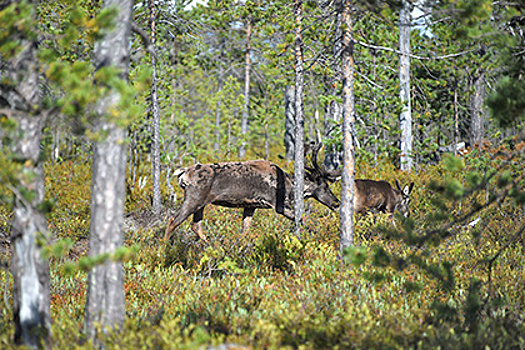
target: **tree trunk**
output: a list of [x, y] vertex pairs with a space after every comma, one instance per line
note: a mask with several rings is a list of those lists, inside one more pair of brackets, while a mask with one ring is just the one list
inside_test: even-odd
[[[13, 290], [13, 297], [15, 332], [15, 343], [19, 345], [26, 345], [32, 348], [38, 348], [49, 343], [51, 322], [50, 311], [50, 278], [48, 261], [41, 256], [41, 249], [37, 242], [38, 235], [47, 231], [46, 217], [35, 208], [44, 201], [44, 183], [42, 166], [39, 162], [40, 154], [40, 140], [42, 125], [42, 118], [34, 116], [17, 116], [21, 138], [18, 142], [16, 153], [20, 160], [24, 162], [23, 174], [29, 176], [22, 178], [15, 202], [11, 244], [12, 254], [11, 270], [14, 279]], [[24, 197], [19, 192], [31, 191], [36, 195], [31, 201]]]
[[151, 49], [152, 82], [151, 89], [151, 98], [152, 146], [151, 150], [152, 156], [152, 173], [153, 193], [152, 208], [155, 215], [159, 215], [161, 210], [160, 171], [160, 124], [159, 107], [157, 91], [157, 69], [156, 46], [156, 20], [155, 3], [153, 0], [149, 0], [150, 21]]
[[458, 86], [457, 82], [455, 82], [454, 87], [454, 154], [456, 157], [458, 152], [458, 148], [457, 146], [459, 142], [459, 123], [458, 102]]
[[404, 171], [410, 171], [413, 163], [412, 156], [412, 121], [411, 110], [410, 87], [410, 31], [411, 27], [410, 18], [410, 4], [407, 0], [403, 0], [400, 11], [399, 30], [400, 64], [399, 70], [400, 90], [400, 98], [403, 109], [400, 115], [400, 128], [401, 132], [400, 145], [400, 169]]
[[[332, 68], [335, 73], [333, 78], [330, 79], [328, 88], [327, 89], [327, 95], [336, 97], [337, 93], [337, 84], [341, 79], [341, 63], [339, 58], [341, 55], [343, 46], [342, 42], [343, 38], [341, 20], [342, 11], [338, 10], [336, 14], [336, 26], [333, 50], [333, 58]], [[334, 131], [340, 126], [342, 115], [342, 104], [332, 99], [326, 107], [324, 129], [324, 139], [332, 139]], [[325, 155], [324, 164], [327, 169], [332, 171], [338, 169], [340, 166], [343, 155], [334, 147], [326, 148]], [[337, 9], [340, 9], [342, 5], [342, 0], [338, 0], [335, 5]]]
[[[124, 129], [105, 119], [108, 109], [119, 101], [121, 95], [115, 90], [111, 90], [98, 104], [96, 111], [98, 118], [96, 128], [105, 138], [98, 140], [93, 150], [93, 168], [91, 194], [90, 256], [114, 253], [123, 243], [123, 218], [125, 187], [124, 183], [126, 155], [125, 144], [126, 133]], [[121, 262], [109, 259], [102, 264], [95, 266], [88, 275], [87, 299], [85, 313], [85, 329], [87, 337], [96, 341], [97, 326], [114, 328], [122, 325], [125, 315], [125, 300], [123, 284], [124, 276]], [[104, 7], [116, 7], [119, 11], [114, 29], [107, 33], [95, 49], [95, 66], [99, 69], [106, 66], [112, 66], [120, 70], [122, 79], [128, 80], [129, 58], [129, 43], [132, 14], [132, 2], [121, 0], [105, 0]]]
[[304, 121], [303, 98], [303, 88], [304, 84], [303, 77], [302, 37], [301, 33], [302, 27], [302, 0], [295, 0], [294, 8], [295, 18], [295, 109], [295, 148], [294, 157], [295, 161], [294, 170], [294, 205], [295, 233], [297, 237], [301, 237], [302, 222], [304, 213], [304, 178], [305, 174], [304, 163]]
[[269, 160], [270, 156], [270, 134], [268, 128], [268, 123], [265, 123], [264, 126], [264, 145], [265, 153], [264, 158], [265, 160]]
[[52, 159], [54, 163], [58, 162], [60, 158], [60, 136], [61, 138], [60, 130], [57, 128], [54, 133], [53, 137], [52, 154]]
[[252, 20], [251, 16], [248, 16], [246, 27], [246, 33], [245, 66], [245, 76], [244, 99], [244, 103], [241, 120], [241, 134], [242, 140], [241, 145], [239, 151], [239, 158], [243, 160], [246, 156], [246, 140], [248, 132], [249, 107], [250, 93], [250, 87], [251, 53], [251, 44], [252, 24]]
[[[11, 184], [15, 195], [13, 220], [11, 230], [11, 250], [12, 254], [11, 269], [13, 277], [13, 318], [15, 330], [14, 339], [15, 344], [22, 345], [35, 349], [49, 345], [51, 336], [50, 295], [50, 278], [48, 261], [42, 257], [40, 244], [36, 241], [42, 235], [46, 236], [47, 229], [46, 218], [37, 208], [41, 205], [44, 199], [44, 179], [41, 161], [40, 141], [44, 118], [35, 111], [41, 103], [39, 84], [39, 62], [37, 58], [37, 43], [33, 38], [24, 34], [25, 30], [19, 30], [17, 34], [13, 35], [8, 39], [19, 42], [20, 52], [8, 60], [2, 77], [4, 83], [0, 89], [0, 108], [10, 112], [2, 112], [17, 123], [10, 145], [10, 150], [22, 168], [16, 183]], [[2, 3], [0, 11], [10, 4]]]
[[291, 85], [286, 87], [285, 94], [285, 131], [284, 140], [286, 152], [285, 157], [286, 160], [290, 160], [294, 159], [295, 149], [295, 86]]
[[485, 86], [485, 73], [478, 68], [473, 79], [473, 92], [470, 99], [470, 112], [471, 116], [470, 127], [470, 141], [471, 145], [479, 144], [483, 141], [485, 134], [485, 113], [483, 107], [483, 105], [486, 93]]
[[[341, 122], [342, 112], [342, 108], [341, 104], [335, 101], [331, 101], [327, 107], [327, 110], [325, 114], [325, 121], [324, 125], [325, 131], [324, 135], [325, 139], [332, 139], [334, 131], [339, 126]], [[334, 145], [326, 150], [324, 162], [326, 169], [333, 171], [339, 168], [341, 164], [342, 156], [341, 152], [337, 150]]]
[[354, 245], [354, 221], [355, 174], [354, 135], [355, 112], [354, 103], [354, 68], [353, 49], [351, 0], [344, 0], [342, 8], [343, 44], [343, 59], [342, 63], [343, 83], [343, 146], [344, 150], [342, 180], [340, 216], [341, 228], [340, 249], [341, 255], [345, 248]]
[[215, 116], [215, 131], [214, 129], [215, 134], [214, 151], [218, 154], [219, 154], [221, 147], [220, 148], [221, 134], [221, 129], [220, 131], [221, 123], [221, 110], [220, 112], [221, 105], [221, 101], [220, 98], [217, 102]]

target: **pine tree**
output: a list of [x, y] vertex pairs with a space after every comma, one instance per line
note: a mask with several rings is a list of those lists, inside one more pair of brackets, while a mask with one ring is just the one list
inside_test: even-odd
[[[124, 209], [126, 152], [125, 145], [126, 131], [113, 120], [108, 118], [110, 114], [114, 114], [122, 93], [110, 84], [108, 93], [99, 100], [96, 108], [97, 118], [94, 133], [98, 133], [100, 138], [94, 147], [91, 199], [90, 255], [106, 257], [106, 261], [90, 270], [88, 276], [87, 300], [85, 311], [85, 331], [89, 339], [97, 339], [97, 325], [104, 327], [118, 328], [123, 324], [125, 315], [124, 274], [121, 262], [108, 259], [109, 255], [114, 253], [123, 245], [123, 213]], [[115, 68], [119, 75], [113, 78], [116, 84], [119, 78], [127, 83], [129, 64], [129, 43], [131, 32], [132, 10], [132, 2], [125, 0], [105, 0], [104, 8], [116, 8], [118, 12], [115, 19], [115, 27], [98, 42], [95, 51], [95, 65], [97, 69], [95, 76], [102, 77], [103, 72]], [[107, 83], [99, 80], [96, 84], [102, 85]]]
[[305, 158], [304, 145], [304, 123], [303, 92], [304, 84], [303, 71], [302, 40], [301, 35], [302, 27], [303, 5], [301, 0], [295, 0], [294, 5], [295, 29], [295, 96], [294, 100], [295, 106], [295, 133], [294, 156], [295, 163], [294, 166], [294, 205], [295, 233], [297, 237], [301, 237], [302, 224], [304, 213], [304, 179], [305, 173], [304, 162]]
[[[40, 79], [40, 62], [37, 57], [38, 45], [35, 31], [35, 4], [15, 1], [0, 4], [0, 21], [3, 27], [3, 36], [0, 42], [0, 54], [8, 61], [4, 72], [0, 73], [3, 79], [0, 85], [0, 114], [5, 115], [16, 123], [16, 128], [10, 133], [12, 141], [7, 144], [14, 157], [18, 169], [17, 180], [11, 185], [14, 196], [14, 212], [11, 236], [11, 245], [12, 255], [11, 270], [13, 277], [13, 317], [15, 329], [15, 343], [33, 348], [42, 348], [50, 344], [51, 317], [50, 310], [50, 282], [49, 263], [43, 255], [42, 246], [48, 240], [46, 218], [39, 208], [43, 208], [44, 198], [44, 181], [40, 143], [45, 116], [39, 87]], [[7, 130], [2, 130], [2, 136], [6, 136]]]
[[157, 87], [157, 74], [156, 39], [157, 35], [156, 24], [156, 5], [153, 0], [149, 0], [149, 20], [151, 43], [151, 62], [152, 72], [151, 95], [151, 119], [152, 141], [151, 155], [152, 169], [153, 198], [152, 203], [153, 212], [157, 215], [159, 215], [161, 208], [160, 174], [160, 168], [161, 164], [160, 155], [160, 116]]
[[341, 195], [340, 220], [341, 224], [340, 244], [339, 246], [341, 253], [347, 248], [354, 245], [354, 207], [355, 185], [354, 177], [355, 173], [354, 136], [355, 109], [354, 102], [354, 77], [353, 34], [352, 32], [353, 24], [351, 5], [351, 0], [344, 0], [342, 3], [342, 16], [341, 25], [344, 26], [343, 30], [343, 57], [342, 62], [343, 84], [343, 151], [344, 149]]

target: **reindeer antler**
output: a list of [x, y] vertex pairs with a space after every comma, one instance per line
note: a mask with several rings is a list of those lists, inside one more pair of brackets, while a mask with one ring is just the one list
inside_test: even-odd
[[307, 168], [311, 173], [316, 172], [322, 177], [332, 182], [336, 181], [338, 177], [341, 177], [342, 169], [331, 171], [327, 170], [323, 165], [318, 165], [318, 154], [320, 150], [323, 145], [322, 143], [314, 144], [316, 143], [311, 143], [311, 147], [313, 154], [311, 160], [312, 164], [314, 168]]

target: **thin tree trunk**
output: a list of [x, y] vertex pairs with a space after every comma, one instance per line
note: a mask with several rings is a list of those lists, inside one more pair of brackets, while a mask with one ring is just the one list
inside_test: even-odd
[[269, 110], [269, 104], [267, 100], [265, 104], [265, 109], [267, 112], [265, 115], [263, 122], [264, 132], [264, 159], [267, 160], [270, 158], [270, 137], [268, 125], [269, 124], [268, 120]]
[[[125, 141], [126, 131], [114, 122], [105, 121], [105, 116], [109, 108], [120, 101], [119, 93], [113, 90], [99, 101], [96, 111], [98, 118], [96, 129], [105, 137], [96, 143], [93, 150], [93, 168], [91, 194], [90, 256], [112, 255], [123, 243], [123, 218], [125, 189], [124, 185], [126, 157]], [[121, 262], [109, 259], [103, 263], [94, 267], [88, 274], [87, 299], [85, 313], [85, 329], [87, 337], [96, 341], [98, 324], [102, 329], [119, 327], [123, 324], [125, 314], [124, 275]], [[95, 49], [95, 66], [99, 69], [106, 66], [111, 66], [120, 70], [122, 79], [128, 80], [130, 38], [132, 14], [132, 2], [121, 0], [105, 0], [104, 7], [116, 7], [119, 11], [115, 23], [115, 28], [106, 34], [102, 41], [98, 43]]]
[[246, 156], [246, 146], [247, 142], [246, 140], [248, 132], [249, 107], [250, 93], [250, 87], [251, 53], [251, 44], [252, 24], [252, 20], [251, 16], [248, 16], [246, 27], [246, 44], [245, 55], [245, 75], [244, 98], [244, 104], [242, 113], [241, 124], [241, 134], [242, 140], [241, 145], [239, 151], [239, 158], [243, 160]]
[[284, 140], [286, 153], [285, 155], [285, 159], [288, 160], [294, 159], [295, 149], [295, 86], [291, 85], [286, 87], [285, 92], [285, 131]]
[[160, 122], [159, 107], [157, 91], [157, 69], [156, 46], [156, 12], [154, 0], [149, 0], [150, 21], [151, 49], [152, 82], [151, 90], [152, 138], [152, 146], [151, 150], [152, 156], [152, 173], [153, 193], [152, 208], [155, 215], [159, 215], [162, 207], [161, 201], [160, 180]]
[[470, 112], [471, 116], [470, 127], [470, 141], [471, 145], [479, 144], [483, 141], [485, 134], [485, 115], [483, 105], [486, 93], [485, 88], [485, 73], [479, 69], [475, 73], [473, 85], [473, 93], [470, 99]]
[[215, 134], [214, 151], [215, 151], [217, 155], [220, 151], [220, 146], [221, 132], [220, 128], [221, 124], [220, 120], [221, 114], [220, 108], [221, 104], [220, 98], [217, 102], [215, 117]]
[[456, 156], [458, 152], [458, 150], [457, 146], [459, 142], [459, 122], [458, 103], [458, 99], [457, 82], [455, 82], [454, 89], [454, 155]]
[[[340, 59], [343, 47], [343, 34], [341, 22], [342, 18], [341, 15], [343, 11], [338, 11], [336, 15], [336, 29], [334, 35], [334, 41], [332, 54], [334, 58], [332, 65], [333, 71], [336, 72], [334, 77], [330, 78], [329, 85], [327, 89], [327, 94], [334, 97], [338, 94], [337, 89], [337, 84], [341, 79], [341, 63]], [[342, 115], [342, 104], [332, 99], [326, 107], [324, 127], [324, 139], [333, 139], [334, 131], [340, 126]], [[332, 147], [326, 149], [325, 154], [324, 164], [327, 169], [332, 171], [337, 169], [341, 166], [342, 153], [332, 146]], [[335, 5], [339, 10], [342, 5], [342, 0], [338, 0]]]
[[52, 158], [53, 162], [58, 162], [60, 158], [60, 130], [57, 128], [55, 131], [53, 139], [53, 147]]
[[314, 113], [314, 123], [312, 123], [313, 127], [313, 132], [312, 139], [315, 139], [315, 142], [318, 143], [322, 142], [321, 130], [319, 114], [319, 110], [317, 108]]
[[227, 134], [227, 143], [226, 147], [227, 151], [228, 159], [231, 159], [231, 155], [232, 151], [231, 149], [232, 139], [232, 134], [231, 136], [232, 130], [232, 121], [231, 116], [232, 115], [228, 114]]
[[[372, 108], [373, 120], [373, 125], [372, 130], [374, 142], [373, 144], [374, 166], [378, 168], [378, 145], [380, 132], [380, 128], [378, 127], [377, 112], [377, 104], [374, 100]], [[374, 53], [373, 58], [373, 79], [375, 82], [376, 78], [376, 66], [377, 68], [376, 61], [376, 57]]]
[[302, 29], [302, 0], [295, 0], [294, 10], [295, 16], [295, 107], [295, 148], [294, 157], [295, 161], [294, 170], [294, 205], [295, 233], [297, 237], [301, 237], [302, 223], [304, 212], [304, 178], [305, 174], [304, 163], [304, 121], [303, 98], [303, 85], [304, 87], [303, 72], [302, 41], [301, 31]]
[[344, 150], [342, 180], [340, 218], [341, 226], [340, 249], [341, 255], [344, 249], [354, 245], [354, 220], [355, 175], [354, 134], [355, 113], [354, 98], [354, 75], [353, 40], [352, 31], [353, 25], [350, 0], [343, 0], [342, 10], [343, 42], [343, 59], [342, 63], [343, 83], [343, 146]]
[[400, 63], [399, 71], [400, 89], [400, 98], [403, 109], [400, 115], [400, 128], [401, 132], [400, 147], [400, 169], [404, 171], [410, 171], [413, 163], [412, 154], [412, 122], [411, 109], [410, 86], [410, 31], [411, 27], [410, 18], [410, 4], [407, 0], [403, 0], [400, 12], [399, 29]]
[[[37, 42], [22, 30], [8, 39], [18, 41], [20, 52], [6, 62], [3, 79], [4, 84], [0, 89], [0, 107], [10, 110], [8, 117], [13, 119], [18, 124], [8, 146], [21, 166], [21, 172], [17, 177], [17, 182], [10, 184], [15, 195], [13, 220], [11, 230], [11, 270], [13, 277], [13, 320], [15, 329], [14, 338], [15, 344], [35, 349], [49, 345], [51, 336], [50, 295], [50, 278], [48, 261], [42, 257], [41, 246], [37, 241], [41, 234], [46, 235], [47, 230], [46, 217], [37, 209], [44, 201], [44, 180], [41, 159], [40, 143], [44, 117], [34, 112], [41, 103], [39, 84], [39, 62], [37, 56]], [[0, 10], [4, 10], [8, 3], [0, 4]], [[34, 10], [29, 20], [34, 19]], [[7, 86], [11, 83], [11, 88]]]
[[269, 160], [270, 156], [270, 136], [268, 128], [268, 123], [265, 123], [264, 128], [264, 145], [265, 153], [264, 158], [265, 160]]

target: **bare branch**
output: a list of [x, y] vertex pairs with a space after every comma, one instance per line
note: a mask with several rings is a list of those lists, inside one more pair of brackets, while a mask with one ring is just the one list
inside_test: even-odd
[[[410, 58], [421, 60], [429, 60], [448, 59], [461, 56], [477, 51], [473, 49], [465, 51], [446, 55], [428, 57], [412, 54], [408, 54]], [[364, 47], [371, 49], [392, 52], [397, 54], [401, 54], [400, 51], [392, 48], [370, 44], [364, 42], [359, 40], [353, 40], [358, 44]]]
[[157, 59], [158, 58], [155, 51], [152, 46], [152, 43], [147, 33], [134, 22], [133, 22], [131, 28], [132, 26], [132, 32], [138, 35], [142, 40], [146, 50], [153, 56]]

